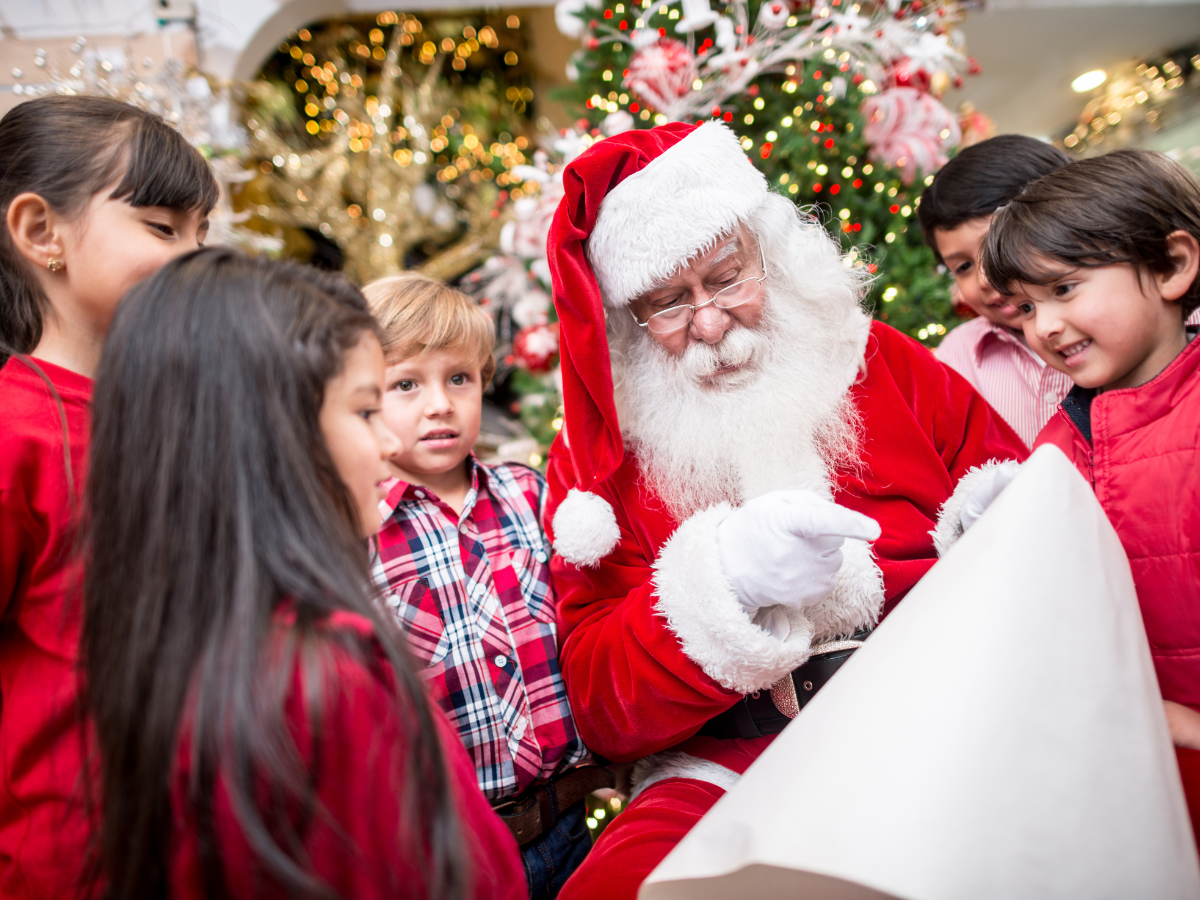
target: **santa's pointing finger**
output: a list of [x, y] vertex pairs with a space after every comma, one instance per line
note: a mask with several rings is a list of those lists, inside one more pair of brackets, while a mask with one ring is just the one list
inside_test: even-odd
[[872, 518], [843, 507], [809, 490], [779, 490], [752, 499], [730, 514], [717, 528], [716, 541], [722, 568], [742, 604], [749, 612], [776, 605], [800, 609], [829, 597], [836, 585], [836, 577], [843, 564], [842, 546], [847, 538], [871, 542], [880, 536], [879, 526]]

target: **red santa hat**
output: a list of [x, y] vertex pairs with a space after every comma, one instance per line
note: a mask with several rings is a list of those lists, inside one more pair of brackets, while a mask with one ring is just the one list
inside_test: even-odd
[[[567, 166], [563, 174], [565, 195], [555, 213], [547, 243], [555, 303], [560, 322], [560, 350], [567, 439], [578, 487], [563, 504], [590, 504], [594, 516], [597, 498], [579, 496], [616, 471], [625, 453], [615, 406], [605, 323], [605, 306], [614, 314], [626, 315], [629, 302], [675, 272], [682, 264], [730, 232], [762, 203], [769, 190], [765, 179], [748, 160], [732, 130], [716, 120], [698, 126], [674, 123], [647, 130], [634, 130], [598, 142]], [[603, 539], [589, 538], [579, 558], [595, 564], [616, 542], [616, 524], [610, 509], [604, 511]]]
[[647, 130], [630, 131], [598, 142], [567, 166], [563, 176], [565, 194], [554, 215], [547, 242], [555, 303], [559, 318], [564, 399], [572, 458], [579, 487], [586, 490], [618, 468], [624, 452], [615, 406], [605, 327], [605, 307], [626, 316], [629, 302], [675, 272], [684, 262], [713, 245], [759, 206], [767, 194], [767, 182], [746, 157], [733, 131], [715, 120], [699, 126], [674, 123]]

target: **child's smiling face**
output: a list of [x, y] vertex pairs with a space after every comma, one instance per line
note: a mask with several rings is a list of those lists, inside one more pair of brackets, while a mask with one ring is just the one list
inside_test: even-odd
[[402, 449], [388, 459], [393, 475], [410, 482], [437, 487], [429, 482], [454, 471], [470, 453], [479, 433], [483, 390], [480, 362], [464, 349], [447, 348], [426, 353], [389, 365], [386, 370], [386, 390], [383, 402], [383, 420], [400, 439]]
[[[1020, 284], [1014, 297], [1028, 343], [1050, 366], [1069, 375], [1080, 387], [1112, 389], [1136, 386], [1153, 379], [1187, 344], [1180, 303], [1163, 295], [1161, 280], [1150, 274], [1141, 276], [1131, 264], [1073, 269], [1059, 263], [1060, 273], [1045, 285]], [[1043, 258], [1038, 264], [1054, 272], [1055, 262]]]

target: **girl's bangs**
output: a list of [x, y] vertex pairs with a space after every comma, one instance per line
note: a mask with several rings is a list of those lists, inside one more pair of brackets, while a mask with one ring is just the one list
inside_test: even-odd
[[110, 196], [114, 199], [124, 199], [133, 207], [157, 207], [186, 212], [200, 211], [207, 216], [218, 199], [219, 188], [208, 164], [177, 130], [160, 120], [134, 121], [124, 147], [119, 147], [117, 152], [126, 156], [126, 170], [120, 182]]

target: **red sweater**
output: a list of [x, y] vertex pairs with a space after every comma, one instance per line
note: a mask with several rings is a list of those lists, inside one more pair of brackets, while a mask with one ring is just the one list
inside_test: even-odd
[[1138, 387], [1109, 391], [1093, 397], [1093, 392], [1075, 388], [1035, 441], [1035, 446], [1051, 443], [1063, 450], [1089, 482], [1121, 540], [1130, 564], [1163, 698], [1200, 710], [1200, 340], [1193, 340], [1160, 375]]
[[[740, 741], [691, 736], [710, 718], [730, 707], [739, 696], [721, 685], [689, 657], [659, 611], [653, 569], [662, 549], [681, 526], [645, 486], [635, 458], [629, 452], [615, 474], [591, 489], [613, 507], [621, 531], [618, 545], [593, 568], [572, 566], [556, 554], [551, 569], [559, 603], [560, 659], [574, 715], [588, 747], [610, 759], [623, 762], [673, 747], [742, 772], [772, 738]], [[937, 558], [931, 536], [940, 509], [966, 470], [994, 459], [1024, 459], [1028, 452], [1021, 440], [960, 375], [939, 363], [928, 350], [888, 326], [875, 322], [866, 347], [867, 374], [851, 389], [863, 426], [859, 471], [837, 475], [837, 502], [878, 520], [883, 533], [873, 547], [885, 584], [885, 615], [933, 565]], [[555, 512], [575, 482], [568, 452], [557, 440], [551, 451], [548, 476], [550, 492], [545, 521], [552, 526]]]
[[[0, 897], [73, 897], [89, 833], [81, 784], [83, 735], [76, 712], [78, 687], [76, 665], [82, 613], [81, 568], [71, 564], [72, 523], [60, 412], [46, 383], [19, 358], [10, 358], [0, 371], [0, 657]], [[46, 362], [37, 362], [59, 392], [66, 415], [76, 502], [82, 497], [88, 442], [92, 380]]]
[[[298, 660], [286, 711], [291, 732], [307, 764], [318, 758], [322, 769], [316, 774], [317, 799], [327, 816], [316, 814], [305, 836], [305, 846], [313, 870], [338, 896], [360, 900], [425, 897], [425, 860], [408, 852], [426, 824], [401, 813], [406, 788], [394, 763], [394, 749], [406, 745], [407, 731], [401, 720], [394, 679], [378, 644], [375, 657], [368, 665], [341, 649], [333, 651], [328, 683], [339, 689], [324, 698], [322, 741], [318, 754], [301, 703], [305, 674]], [[477, 785], [474, 768], [453, 729], [434, 704], [431, 708], [438, 729], [461, 824], [461, 847], [470, 867], [472, 889], [468, 896], [477, 900], [521, 900], [528, 896], [522, 861], [513, 835], [488, 805]], [[213, 818], [225, 877], [232, 898], [280, 898], [288, 896], [279, 886], [267, 880], [234, 815], [228, 795], [218, 782]], [[170, 871], [170, 894], [183, 900], [205, 897], [202, 866], [193, 815], [185, 800], [190, 771], [189, 738], [185, 728], [172, 787], [175, 831]], [[333, 615], [327, 627], [348, 630], [370, 641], [371, 623], [356, 615], [343, 613]]]

